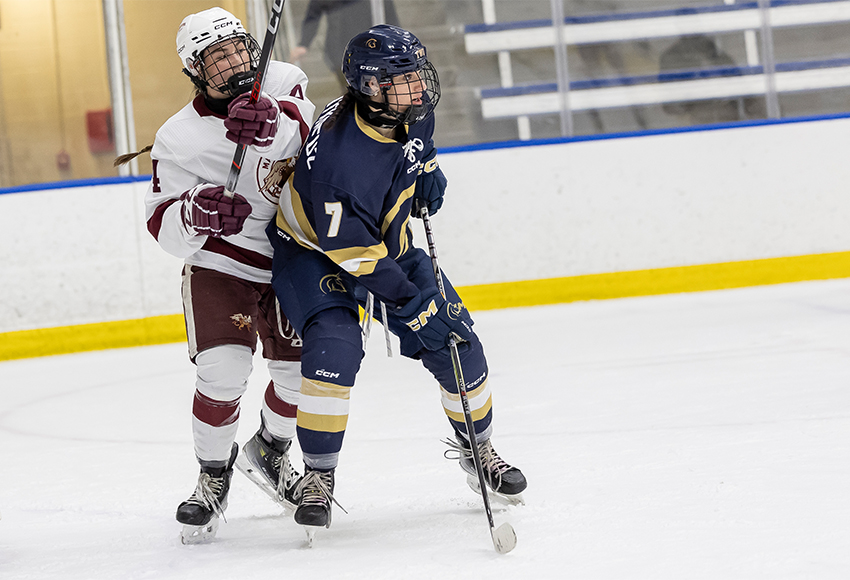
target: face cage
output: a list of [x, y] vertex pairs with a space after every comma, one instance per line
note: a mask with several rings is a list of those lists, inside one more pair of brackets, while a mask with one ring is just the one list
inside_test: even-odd
[[[200, 80], [203, 85], [230, 96], [237, 96], [251, 90], [260, 56], [260, 48], [257, 42], [249, 35], [234, 35], [225, 38], [209, 46], [200, 53], [196, 67], [200, 74]], [[224, 56], [204, 67], [204, 56], [210, 49], [228, 44], [241, 44], [247, 52], [249, 69], [247, 71], [233, 72], [247, 62], [243, 56], [240, 63], [233, 63], [233, 58]], [[221, 79], [216, 85], [211, 84], [208, 79]]]
[[421, 95], [422, 105], [405, 106], [403, 110], [398, 110], [391, 105], [389, 92], [394, 86], [390, 76], [384, 77], [378, 84], [382, 100], [373, 100], [379, 93], [375, 87], [376, 77], [369, 75], [362, 75], [360, 79], [360, 85], [358, 89], [350, 88], [353, 95], [364, 106], [363, 112], [370, 123], [380, 126], [391, 127], [404, 123], [411, 124], [424, 120], [432, 113], [440, 97], [440, 88], [439, 81], [435, 68], [429, 61], [416, 70], [420, 77], [420, 81], [424, 87], [424, 91], [411, 91], [409, 87], [411, 81], [405, 81], [395, 86], [395, 93], [393, 100], [399, 101], [413, 94]]
[[[422, 105], [412, 105], [400, 112], [394, 109], [389, 102], [388, 88], [383, 89], [384, 98], [389, 110], [401, 123], [414, 124], [428, 118], [433, 112], [440, 98], [440, 86], [438, 77], [435, 67], [429, 62], [427, 62], [418, 70], [420, 81], [413, 81], [413, 83], [424, 85], [424, 90], [421, 95]], [[403, 98], [411, 96], [415, 93], [410, 89], [411, 81], [405, 81], [399, 84], [394, 85], [397, 98]], [[417, 90], [416, 95], [420, 94]]]

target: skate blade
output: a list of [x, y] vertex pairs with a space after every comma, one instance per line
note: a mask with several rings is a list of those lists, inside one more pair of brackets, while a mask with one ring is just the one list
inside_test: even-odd
[[317, 530], [324, 528], [329, 530], [331, 523], [331, 518], [329, 517], [327, 524], [323, 526], [309, 525], [302, 524], [307, 536], [307, 547], [312, 548], [315, 543], [315, 537]]
[[315, 536], [316, 532], [319, 528], [316, 526], [303, 526], [305, 530], [307, 537], [307, 548], [313, 548], [315, 544]]
[[494, 547], [499, 554], [505, 554], [513, 550], [517, 543], [517, 536], [512, 526], [508, 523], [504, 523], [496, 529], [492, 529], [491, 532]]
[[235, 464], [236, 468], [267, 495], [269, 498], [284, 510], [285, 515], [291, 517], [294, 513], [296, 506], [284, 499], [279, 498], [276, 488], [272, 487], [255, 466], [241, 453], [237, 458]]
[[[488, 488], [488, 496], [499, 503], [506, 505], [526, 505], [522, 494], [508, 495], [493, 491]], [[480, 485], [477, 476], [467, 475], [467, 484], [477, 494], [481, 495]]]
[[201, 544], [211, 541], [216, 535], [219, 525], [219, 518], [214, 515], [208, 524], [202, 526], [188, 525], [184, 525], [180, 537], [182, 544], [187, 545]]

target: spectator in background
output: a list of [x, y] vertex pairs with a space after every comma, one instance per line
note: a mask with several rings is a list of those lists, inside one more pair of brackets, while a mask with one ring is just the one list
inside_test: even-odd
[[[628, 42], [615, 42], [592, 44], [579, 44], [568, 47], [572, 55], [577, 55], [579, 67], [573, 79], [598, 79], [612, 76], [625, 77], [635, 74], [635, 69], [640, 70], [642, 66], [654, 66], [656, 57], [650, 54], [649, 42], [639, 40]], [[646, 130], [649, 125], [641, 106], [632, 106], [621, 110], [609, 109], [587, 109], [585, 113], [592, 126], [592, 133], [631, 130]], [[567, 0], [565, 8], [566, 14], [572, 16], [608, 14], [615, 14], [624, 10], [620, 1], [592, 0]]]
[[[763, 97], [742, 97], [740, 98], [717, 99], [664, 103], [662, 108], [666, 113], [687, 118], [687, 124], [694, 125], [730, 122], [751, 118], [765, 118], [766, 108]], [[663, 52], [660, 58], [660, 72], [666, 72], [731, 67], [737, 66], [734, 60], [717, 46], [715, 40], [705, 35], [688, 35], [680, 38]]]
[[[310, 45], [316, 36], [322, 15], [326, 16], [327, 29], [324, 47], [324, 56], [327, 67], [336, 74], [338, 81], [343, 88], [347, 86], [340, 68], [340, 63], [345, 49], [349, 40], [361, 31], [369, 29], [373, 24], [372, 13], [371, 0], [311, 0], [308, 5], [306, 14], [301, 27], [301, 39], [298, 46], [293, 49], [290, 55], [290, 62], [298, 62], [307, 54]], [[385, 23], [399, 25], [399, 20], [392, 0], [384, 0]]]

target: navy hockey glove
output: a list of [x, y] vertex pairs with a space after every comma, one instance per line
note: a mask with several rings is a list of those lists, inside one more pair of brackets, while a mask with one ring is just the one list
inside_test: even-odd
[[411, 212], [412, 217], [419, 217], [421, 208], [427, 207], [430, 215], [436, 214], [442, 205], [445, 191], [447, 184], [447, 180], [440, 168], [436, 159], [437, 149], [433, 148], [430, 153], [422, 159], [422, 166], [416, 181]]
[[227, 130], [226, 138], [238, 144], [266, 147], [271, 145], [278, 127], [278, 108], [269, 97], [262, 94], [256, 103], [249, 103], [250, 95], [245, 94], [232, 101], [228, 107], [228, 118], [224, 120], [224, 125]]
[[237, 234], [241, 231], [245, 221], [252, 211], [251, 204], [241, 195], [235, 193], [232, 199], [224, 194], [224, 187], [211, 184], [200, 184], [182, 194], [183, 205], [181, 214], [184, 227], [192, 234], [220, 237]]
[[438, 292], [433, 293], [420, 300], [415, 299], [400, 309], [396, 313], [400, 320], [416, 333], [421, 343], [429, 350], [439, 350], [447, 345], [450, 333], [462, 341], [470, 341], [472, 337], [472, 320], [462, 302], [452, 303], [446, 301]]

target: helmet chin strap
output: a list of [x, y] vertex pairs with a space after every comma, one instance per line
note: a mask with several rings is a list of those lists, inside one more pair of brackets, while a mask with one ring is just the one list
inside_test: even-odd
[[[227, 91], [230, 95], [235, 97], [251, 91], [256, 75], [254, 69], [234, 74], [227, 79], [226, 86]], [[219, 87], [219, 91], [224, 92]]]
[[207, 89], [212, 88], [218, 91], [229, 95], [229, 98], [234, 98], [250, 91], [253, 85], [255, 77], [255, 70], [250, 70], [234, 74], [229, 77], [225, 84], [219, 87], [210, 87], [207, 81], [200, 77], [192, 74], [185, 68], [182, 71], [202, 93], [207, 94]]
[[[383, 128], [394, 128], [401, 124], [401, 120], [397, 117], [393, 115], [386, 104], [372, 102], [357, 99], [357, 109], [360, 116], [366, 120], [369, 124]], [[376, 111], [375, 108], [381, 109]]]
[[202, 92], [206, 94], [207, 83], [203, 80], [196, 76], [192, 74], [185, 67], [182, 71], [192, 82], [195, 87]]
[[404, 122], [404, 116], [392, 110], [386, 100], [386, 93], [383, 91], [384, 102], [373, 101], [368, 99], [361, 93], [349, 87], [349, 91], [355, 98], [357, 105], [357, 110], [361, 117], [372, 125], [383, 128], [394, 128], [400, 125]]

